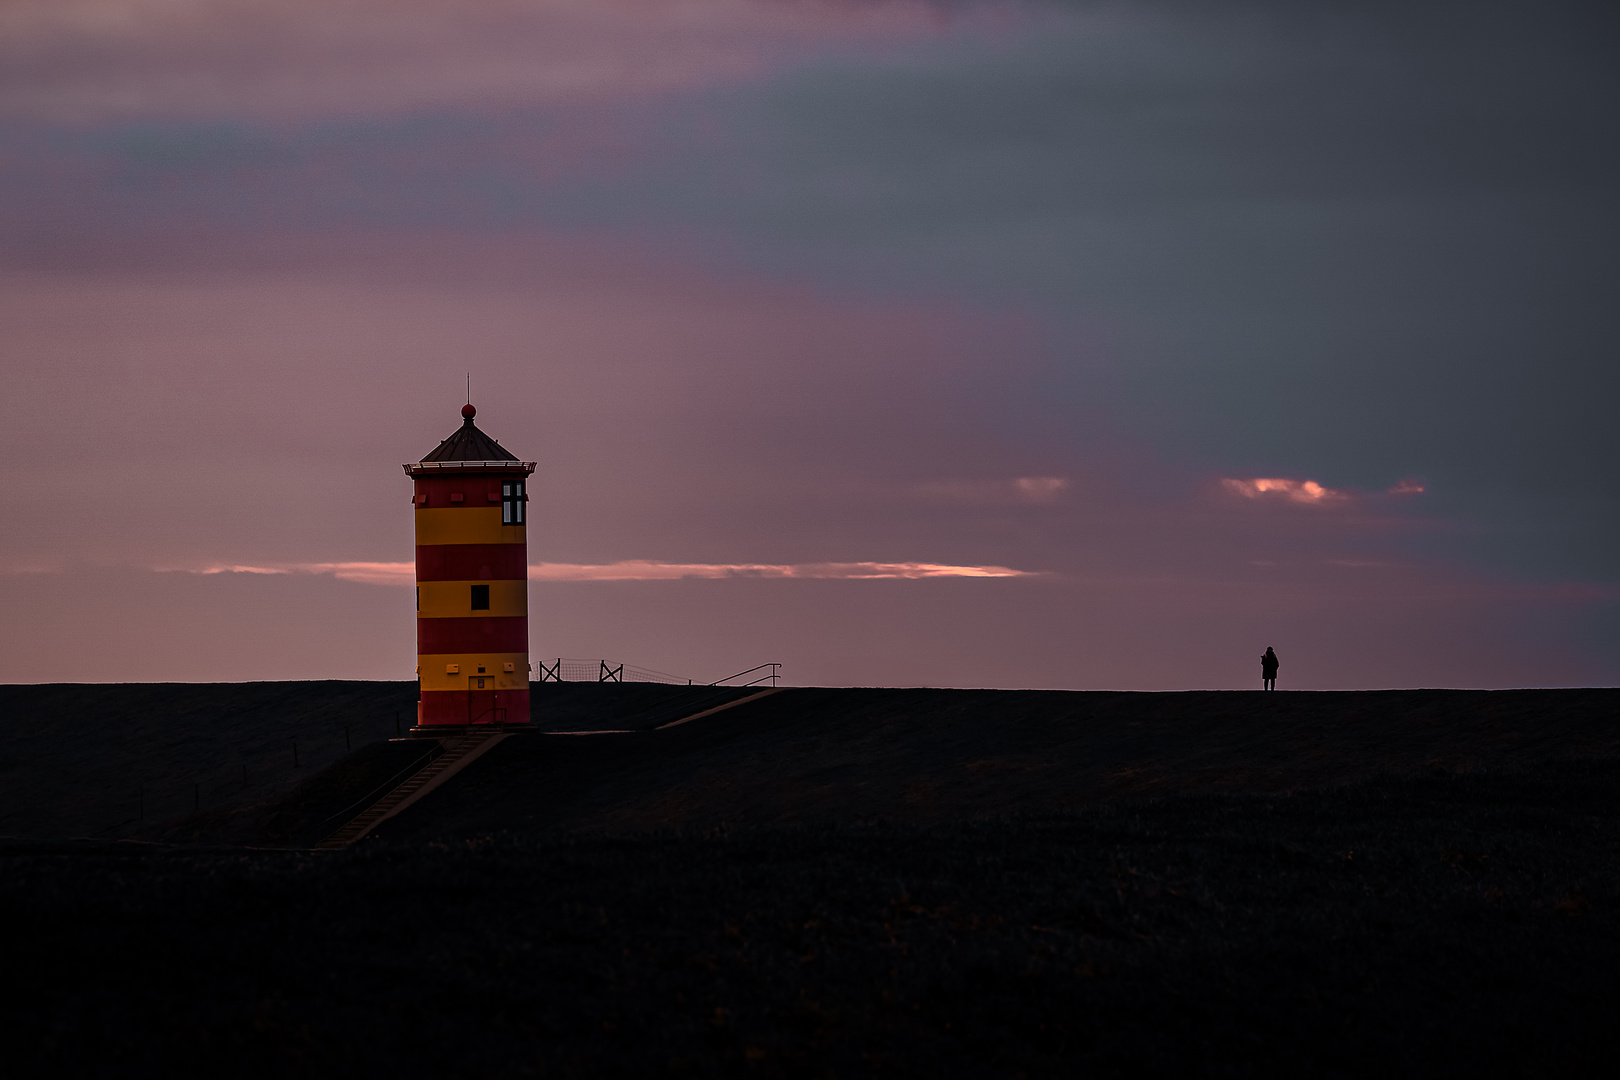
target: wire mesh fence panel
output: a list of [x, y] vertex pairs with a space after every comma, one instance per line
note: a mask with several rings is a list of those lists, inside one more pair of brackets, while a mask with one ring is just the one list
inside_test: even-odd
[[692, 680], [678, 677], [654, 670], [624, 665], [623, 670], [623, 681], [680, 685], [692, 684]]

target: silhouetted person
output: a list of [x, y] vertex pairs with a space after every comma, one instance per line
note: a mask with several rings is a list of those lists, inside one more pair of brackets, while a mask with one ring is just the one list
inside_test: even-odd
[[1268, 646], [1261, 659], [1262, 673], [1265, 690], [1275, 690], [1275, 679], [1280, 666], [1280, 662], [1272, 647]]

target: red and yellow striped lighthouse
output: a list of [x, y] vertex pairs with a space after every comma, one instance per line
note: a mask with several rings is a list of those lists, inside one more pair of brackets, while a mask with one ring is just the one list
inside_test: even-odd
[[526, 724], [530, 721], [527, 616], [526, 480], [536, 463], [520, 461], [474, 425], [475, 407], [469, 403], [462, 409], [463, 425], [421, 461], [403, 466], [414, 481], [419, 696], [418, 727], [424, 729], [490, 724]]

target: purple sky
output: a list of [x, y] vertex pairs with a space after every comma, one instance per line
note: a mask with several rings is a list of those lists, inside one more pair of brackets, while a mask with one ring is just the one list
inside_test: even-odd
[[414, 663], [409, 482], [400, 469], [454, 430], [469, 370], [482, 428], [538, 467], [531, 489], [531, 652], [608, 658], [706, 681], [772, 659], [797, 683], [1165, 689], [1257, 686], [1259, 652], [1276, 646], [1284, 688], [1613, 684], [1620, 675], [1620, 383], [1617, 24], [1607, 5], [994, 4], [819, 0], [585, 1], [17, 0], [0, 8], [0, 425], [10, 496], [0, 523], [0, 681], [409, 678]]

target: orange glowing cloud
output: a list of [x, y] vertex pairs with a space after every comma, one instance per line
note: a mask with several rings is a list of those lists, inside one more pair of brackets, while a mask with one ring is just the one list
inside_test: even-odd
[[[1286, 478], [1255, 478], [1249, 479], [1223, 478], [1220, 482], [1223, 489], [1247, 499], [1273, 498], [1299, 504], [1320, 506], [1343, 503], [1352, 499], [1368, 497], [1369, 493], [1327, 487], [1313, 480], [1298, 480]], [[1425, 493], [1426, 487], [1415, 479], [1403, 479], [1382, 493], [1386, 496], [1406, 497]]]
[[1314, 480], [1298, 480], [1283, 478], [1260, 478], [1246, 479], [1224, 478], [1220, 481], [1224, 489], [1248, 499], [1257, 499], [1269, 496], [1307, 505], [1320, 505], [1343, 501], [1349, 497], [1347, 492], [1325, 487]]

